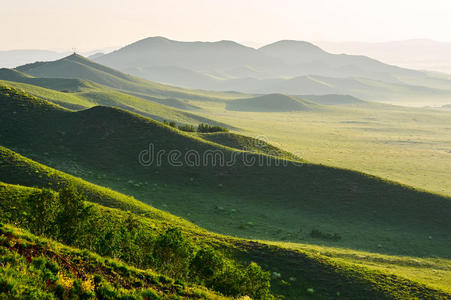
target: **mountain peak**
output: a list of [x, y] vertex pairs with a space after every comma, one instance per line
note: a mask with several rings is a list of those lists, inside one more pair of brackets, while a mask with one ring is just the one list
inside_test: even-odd
[[275, 50], [282, 51], [280, 50], [287, 51], [298, 51], [307, 52], [314, 53], [312, 52], [323, 53], [327, 53], [319, 47], [309, 42], [296, 40], [281, 40], [264, 46], [258, 49], [262, 51]]

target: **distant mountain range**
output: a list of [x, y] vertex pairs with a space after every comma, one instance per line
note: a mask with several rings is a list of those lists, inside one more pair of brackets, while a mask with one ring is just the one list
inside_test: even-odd
[[451, 79], [426, 72], [407, 69], [383, 63], [365, 56], [329, 53], [310, 43], [303, 41], [283, 40], [255, 49], [230, 41], [206, 42], [180, 42], [161, 37], [149, 37], [107, 54], [95, 57], [94, 60], [104, 65], [153, 81], [191, 88], [210, 90], [235, 91], [250, 93], [271, 93], [323, 95], [328, 94], [346, 94], [366, 100], [407, 104], [421, 102], [448, 103], [451, 93]]
[[[217, 91], [233, 91], [251, 94], [265, 94], [278, 93], [292, 95], [349, 95], [363, 100], [420, 106], [449, 104], [451, 97], [451, 75], [407, 69], [384, 63], [366, 56], [329, 53], [315, 45], [304, 41], [283, 40], [258, 48], [248, 47], [232, 41], [204, 42], [180, 42], [161, 37], [151, 37], [136, 42], [109, 53], [93, 52], [90, 58], [96, 62], [134, 76], [156, 82], [194, 89]], [[0, 52], [0, 65], [17, 65], [19, 61], [29, 62], [32, 56], [38, 61], [54, 60], [64, 55], [49, 51], [31, 51]], [[33, 64], [20, 67], [17, 69], [33, 76], [44, 77], [67, 77], [64, 67], [66, 60], [61, 60], [61, 70], [42, 64]], [[124, 81], [111, 78], [104, 82], [98, 82], [106, 77], [97, 75], [93, 78], [82, 76], [78, 77], [123, 90]], [[77, 69], [85, 75], [84, 65], [71, 64], [70, 78], [74, 77], [73, 68]]]
[[[257, 79], [268, 79], [309, 75], [315, 75], [337, 77], [362, 77], [380, 80], [388, 80], [392, 82], [399, 82], [396, 76], [421, 76], [420, 72], [387, 65], [365, 56], [339, 55], [329, 53], [310, 43], [302, 41], [283, 40], [257, 49], [252, 48], [230, 41], [206, 42], [183, 42], [171, 40], [161, 37], [151, 37], [136, 42], [111, 53], [95, 58], [98, 62], [111, 67], [134, 74], [136, 73], [153, 80], [159, 75], [192, 75], [191, 82], [196, 79], [203, 80], [222, 80], [251, 77]], [[179, 84], [184, 82], [169, 82]]]
[[382, 61], [386, 63], [393, 64], [409, 68], [418, 69], [451, 73], [451, 42], [441, 42], [425, 39], [412, 39], [409, 40], [373, 43], [363, 42], [316, 42], [317, 45], [333, 53], [342, 53], [366, 55]]

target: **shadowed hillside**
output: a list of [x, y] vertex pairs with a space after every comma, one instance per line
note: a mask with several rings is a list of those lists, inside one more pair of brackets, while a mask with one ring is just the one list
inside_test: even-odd
[[269, 94], [267, 95], [260, 96], [253, 98], [236, 100], [228, 102], [225, 109], [236, 111], [261, 112], [278, 112], [301, 111], [307, 111], [321, 108], [319, 106], [311, 102], [280, 94]]
[[308, 100], [318, 104], [325, 105], [369, 105], [369, 103], [361, 100], [355, 97], [349, 95], [329, 94], [327, 95], [300, 95], [298, 96], [299, 98]]

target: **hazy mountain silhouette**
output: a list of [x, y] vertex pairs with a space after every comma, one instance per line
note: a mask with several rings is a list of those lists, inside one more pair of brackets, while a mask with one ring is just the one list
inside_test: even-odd
[[95, 61], [133, 75], [157, 82], [198, 89], [235, 91], [253, 93], [276, 93], [320, 95], [325, 94], [347, 94], [366, 100], [402, 102], [410, 97], [416, 101], [432, 99], [437, 96], [440, 103], [451, 94], [451, 79], [441, 78], [433, 74], [389, 65], [365, 56], [328, 53], [315, 45], [304, 41], [283, 40], [256, 49], [242, 45], [232, 41], [204, 42], [180, 42], [161, 37], [151, 37], [136, 42], [108, 54], [96, 57]]
[[[362, 77], [393, 82], [398, 82], [396, 75], [421, 76], [421, 72], [401, 68], [385, 64], [365, 56], [331, 54], [310, 43], [302, 41], [284, 40], [256, 49], [230, 41], [206, 42], [183, 42], [175, 41], [162, 37], [151, 37], [136, 42], [111, 53], [95, 58], [98, 62], [108, 66], [153, 80], [160, 79], [167, 82], [171, 78], [170, 74], [174, 74], [174, 80], [167, 83], [176, 84], [184, 84], [184, 81], [180, 79], [181, 69], [185, 78], [189, 76], [194, 77], [191, 81], [192, 87], [208, 88], [209, 81], [243, 78], [249, 77], [259, 79], [290, 77], [305, 75], [315, 75], [339, 77]], [[207, 83], [200, 82], [207, 79]]]

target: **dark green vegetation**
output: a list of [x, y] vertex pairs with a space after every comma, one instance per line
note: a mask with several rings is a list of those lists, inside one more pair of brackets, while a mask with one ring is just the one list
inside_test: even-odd
[[253, 98], [236, 100], [228, 102], [226, 106], [228, 110], [238, 111], [261, 112], [280, 112], [299, 111], [312, 110], [320, 108], [315, 104], [309, 101], [302, 100], [292, 97], [280, 94], [269, 94], [267, 95], [260, 96]]
[[211, 125], [204, 123], [199, 124], [196, 128], [192, 125], [187, 124], [177, 125], [177, 123], [173, 121], [170, 121], [164, 120], [163, 123], [171, 127], [176, 128], [182, 131], [189, 132], [207, 133], [223, 132], [227, 132], [229, 131], [227, 128], [215, 125]]
[[[86, 204], [87, 196], [82, 194], [73, 186], [67, 186], [63, 188], [56, 194], [49, 190], [34, 190], [13, 186], [2, 185], [0, 190], [2, 201], [1, 221], [16, 224], [34, 233], [55, 239], [68, 245], [93, 251], [103, 256], [112, 257], [144, 269], [153, 268], [168, 276], [181, 280], [197, 281], [226, 295], [248, 295], [258, 298], [263, 298], [268, 295], [269, 281], [269, 273], [263, 273], [257, 265], [251, 264], [247, 268], [241, 267], [226, 258], [219, 252], [211, 248], [205, 248], [196, 249], [192, 243], [186, 239], [178, 228], [170, 228], [158, 234], [151, 234], [154, 229], [131, 213], [122, 213], [99, 206]], [[255, 283], [253, 285], [247, 284], [247, 279]]]

